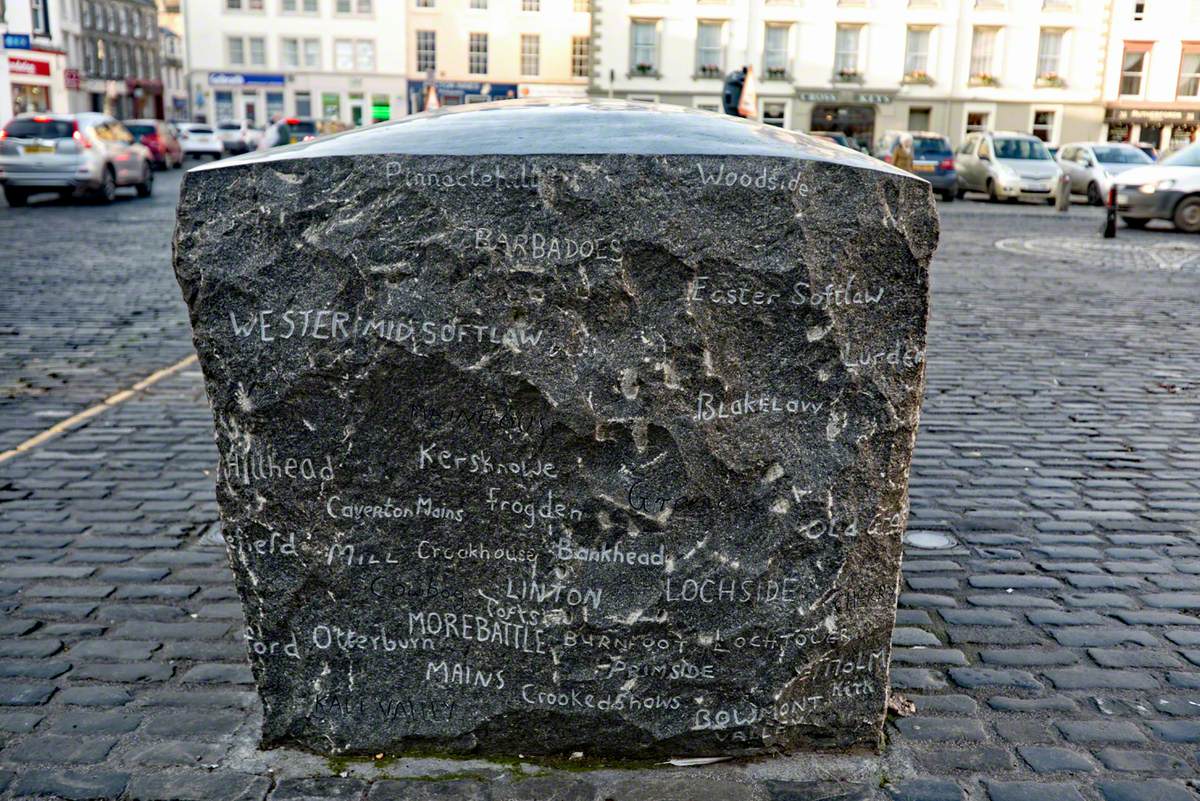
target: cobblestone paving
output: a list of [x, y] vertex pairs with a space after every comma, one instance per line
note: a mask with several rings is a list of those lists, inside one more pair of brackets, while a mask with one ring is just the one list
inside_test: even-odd
[[[0, 465], [0, 797], [55, 796], [73, 799], [406, 799], [696, 801], [701, 799], [993, 801], [1200, 801], [1200, 325], [1200, 269], [1126, 269], [1119, 259], [1040, 258], [1046, 242], [1098, 242], [1096, 212], [1077, 208], [1065, 219], [1043, 208], [962, 202], [943, 207], [944, 240], [935, 264], [928, 393], [912, 476], [912, 513], [893, 666], [893, 686], [917, 705], [915, 714], [891, 719], [886, 756], [778, 759], [689, 769], [562, 771], [533, 766], [433, 759], [338, 763], [286, 750], [261, 752], [254, 746], [260, 715], [241, 643], [241, 618], [223, 551], [212, 544], [214, 448], [199, 373], [190, 367], [70, 432]], [[186, 322], [167, 264], [167, 210], [148, 206], [136, 246], [112, 231], [102, 237], [111, 247], [82, 264], [63, 264], [59, 252], [84, 252], [34, 228], [73, 221], [72, 239], [114, 224], [108, 208], [0, 209], [0, 236], [26, 236], [9, 267], [25, 300], [1, 299], [4, 331], [20, 348], [3, 347], [3, 386], [43, 387], [7, 404], [0, 422], [12, 440], [53, 422], [36, 413], [91, 404], [187, 353]], [[1116, 245], [1196, 245], [1175, 233], [1122, 231]], [[41, 373], [65, 362], [79, 369], [51, 383]], [[995, 246], [1001, 239], [1038, 242], [1024, 253]], [[74, 334], [83, 319], [90, 328], [88, 345]]]

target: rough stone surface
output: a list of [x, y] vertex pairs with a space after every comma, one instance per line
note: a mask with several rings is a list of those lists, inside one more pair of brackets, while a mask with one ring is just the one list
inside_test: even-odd
[[189, 173], [180, 202], [175, 260], [212, 406], [221, 458], [217, 497], [247, 621], [250, 658], [265, 710], [264, 741], [330, 752], [425, 748], [492, 753], [586, 753], [625, 756], [744, 754], [804, 747], [875, 745], [880, 741], [907, 503], [907, 481], [923, 386], [928, 273], [938, 228], [928, 185], [878, 163], [795, 134], [696, 112], [580, 103], [511, 105], [435, 115]]

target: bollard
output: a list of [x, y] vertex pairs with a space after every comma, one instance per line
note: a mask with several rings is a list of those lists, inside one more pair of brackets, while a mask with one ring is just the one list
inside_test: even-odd
[[689, 109], [618, 102], [537, 100], [458, 106], [189, 171], [178, 210], [175, 260], [213, 410], [220, 461], [217, 494], [229, 556], [246, 617], [245, 642], [263, 707], [263, 741], [330, 753], [454, 752], [642, 757], [740, 755], [810, 748], [879, 747], [883, 734], [911, 458], [924, 384], [930, 258], [938, 240], [937, 212], [929, 183], [874, 159], [797, 133]]
[[1116, 238], [1117, 223], [1117, 198], [1116, 200], [1117, 191], [1115, 185], [1109, 190], [1106, 208], [1106, 216], [1103, 228], [1103, 237], [1107, 239]]

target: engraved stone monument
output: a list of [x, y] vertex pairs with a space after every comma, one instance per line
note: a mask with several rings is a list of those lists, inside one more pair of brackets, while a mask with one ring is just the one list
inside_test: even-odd
[[870, 158], [803, 135], [698, 111], [623, 103], [517, 101], [451, 109], [197, 168], [187, 175], [178, 214], [174, 256], [212, 406], [220, 458], [217, 486], [222, 523], [246, 618], [245, 641], [264, 709], [263, 741], [331, 753], [585, 754], [618, 757], [707, 756], [880, 744], [911, 460], [923, 388], [929, 262], [938, 234], [929, 184]]

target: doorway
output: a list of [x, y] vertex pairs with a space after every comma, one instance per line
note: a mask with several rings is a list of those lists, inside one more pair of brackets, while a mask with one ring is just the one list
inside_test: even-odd
[[856, 105], [817, 105], [813, 107], [810, 132], [840, 132], [852, 139], [861, 147], [870, 147], [874, 140], [876, 110], [873, 106]]

